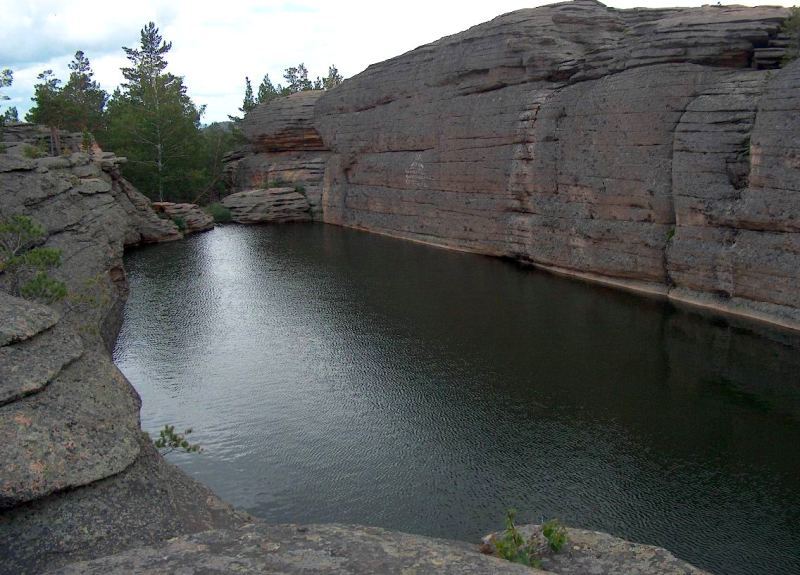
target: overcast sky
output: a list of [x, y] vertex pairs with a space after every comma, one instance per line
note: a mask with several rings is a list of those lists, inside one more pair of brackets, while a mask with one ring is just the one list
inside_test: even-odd
[[[119, 2], [112, 0], [0, 0], [0, 67], [14, 70], [14, 85], [4, 91], [23, 116], [29, 106], [37, 74], [49, 67], [62, 79], [68, 78], [67, 65], [76, 50], [83, 50], [91, 62], [98, 81], [110, 93], [121, 80], [120, 67], [126, 63], [121, 46], [138, 47], [140, 29], [149, 21], [155, 21], [165, 39], [174, 43], [168, 58], [170, 72], [182, 76], [196, 105], [207, 104], [205, 123], [225, 119], [241, 105], [246, 75], [256, 87], [266, 72], [277, 85], [284, 69], [304, 61], [311, 77], [324, 76], [331, 63], [347, 78], [373, 64], [510, 11], [552, 2], [515, 0], [469, 1], [406, 0], [389, 2], [348, 0], [234, 0], [209, 2], [174, 0], [140, 0]], [[704, 1], [642, 1], [614, 0], [606, 3], [619, 8], [638, 6], [701, 6]], [[748, 5], [767, 4], [793, 5], [795, 0], [772, 0], [764, 2], [735, 2]]]

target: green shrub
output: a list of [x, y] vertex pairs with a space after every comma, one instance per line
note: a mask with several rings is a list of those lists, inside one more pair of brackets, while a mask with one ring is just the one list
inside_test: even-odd
[[20, 288], [20, 293], [24, 298], [38, 300], [47, 303], [53, 303], [61, 300], [65, 298], [67, 294], [66, 286], [63, 282], [56, 280], [49, 276], [46, 272], [40, 271], [30, 280], [24, 283]]
[[214, 203], [205, 207], [206, 212], [213, 217], [214, 221], [218, 223], [226, 223], [232, 221], [232, 215], [230, 209], [219, 203]]
[[35, 159], [43, 157], [47, 155], [47, 154], [43, 152], [40, 148], [34, 146], [28, 145], [23, 146], [23, 155], [28, 158]]
[[173, 216], [172, 220], [181, 232], [185, 232], [187, 228], [187, 225], [185, 219], [179, 216]]
[[566, 528], [562, 525], [556, 519], [552, 519], [544, 524], [542, 528], [542, 533], [547, 540], [550, 548], [554, 552], [559, 552], [567, 542], [567, 535]]
[[31, 299], [35, 299], [50, 303], [63, 299], [67, 293], [65, 284], [50, 277], [45, 270], [61, 265], [61, 253], [59, 249], [36, 246], [44, 239], [45, 229], [28, 216], [16, 215], [0, 221], [0, 272], [6, 277], [9, 290], [12, 294]]
[[541, 564], [535, 550], [531, 542], [526, 542], [521, 534], [516, 527], [515, 523], [516, 511], [513, 509], [508, 509], [506, 516], [506, 528], [498, 539], [494, 541], [498, 556], [509, 561], [533, 567], [537, 567]]
[[159, 437], [153, 442], [155, 447], [160, 451], [163, 456], [174, 451], [182, 451], [188, 453], [198, 452], [202, 451], [201, 447], [197, 444], [190, 444], [185, 437], [192, 433], [191, 428], [185, 430], [183, 434], [175, 432], [174, 426], [166, 425], [159, 431]]

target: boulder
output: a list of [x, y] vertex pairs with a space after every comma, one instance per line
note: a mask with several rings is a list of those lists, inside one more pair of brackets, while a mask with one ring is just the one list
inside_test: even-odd
[[214, 227], [214, 219], [196, 204], [187, 203], [155, 202], [151, 204], [153, 209], [157, 214], [163, 214], [173, 221], [179, 217], [185, 224], [185, 228], [184, 233], [192, 233], [210, 230]]
[[311, 221], [310, 206], [305, 195], [301, 192], [289, 187], [249, 190], [229, 195], [222, 200], [222, 204], [231, 210], [233, 222], [248, 224], [261, 223], [277, 223]]

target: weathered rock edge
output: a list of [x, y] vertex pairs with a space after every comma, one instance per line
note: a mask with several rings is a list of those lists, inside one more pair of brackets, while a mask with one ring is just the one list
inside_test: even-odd
[[513, 12], [372, 66], [329, 92], [307, 92], [260, 106], [244, 119], [249, 145], [228, 159], [231, 189], [242, 190], [276, 178], [303, 185], [315, 220], [454, 249], [510, 258], [550, 271], [800, 331], [800, 61], [778, 70], [788, 40], [780, 32], [787, 10], [779, 7], [705, 6], [701, 8], [616, 10], [591, 0], [580, 0]]

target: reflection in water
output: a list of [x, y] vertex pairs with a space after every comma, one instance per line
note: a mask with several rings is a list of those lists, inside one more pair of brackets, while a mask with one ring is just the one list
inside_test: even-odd
[[795, 336], [735, 325], [645, 298], [554, 277], [493, 259], [457, 253], [328, 226], [299, 225], [274, 227], [224, 227], [182, 242], [138, 250], [126, 256], [132, 290], [115, 358], [143, 398], [142, 425], [151, 432], [168, 423], [196, 429], [193, 438], [207, 450], [201, 455], [176, 457], [176, 462], [227, 500], [271, 521], [364, 523], [424, 534], [472, 540], [501, 525], [505, 508], [515, 506], [524, 520], [558, 517], [567, 523], [668, 547], [678, 555], [717, 573], [800, 573], [800, 340]]

